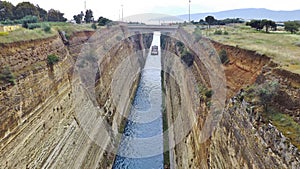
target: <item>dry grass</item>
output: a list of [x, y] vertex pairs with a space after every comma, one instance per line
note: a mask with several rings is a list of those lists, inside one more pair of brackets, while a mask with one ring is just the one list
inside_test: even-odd
[[40, 28], [39, 28], [32, 30], [27, 29], [23, 28], [20, 28], [20, 29], [10, 32], [6, 35], [2, 36], [0, 36], [0, 43], [9, 43], [21, 41], [26, 41], [30, 40], [41, 39], [51, 37], [55, 35], [57, 33], [53, 31], [47, 33]]
[[77, 24], [67, 23], [51, 22], [53, 23], [48, 23], [51, 25], [52, 29], [57, 30], [61, 30], [65, 31], [67, 35], [70, 35], [75, 32], [82, 31], [91, 30], [89, 31], [95, 30], [91, 28], [91, 25], [93, 24], [79, 24], [81, 25]]
[[67, 35], [70, 35], [75, 32], [79, 31], [90, 30], [94, 30], [91, 28], [91, 24], [84, 24], [78, 25], [76, 24], [66, 23], [50, 22], [46, 24], [49, 24], [51, 27], [51, 31], [47, 33], [42, 28], [38, 28], [33, 30], [25, 29], [26, 28], [21, 28], [17, 30], [10, 32], [7, 34], [0, 36], [0, 43], [9, 43], [21, 41], [26, 41], [31, 40], [48, 38], [54, 36], [58, 34], [57, 30], [62, 30], [66, 32]]
[[[238, 46], [242, 48], [256, 51], [261, 54], [264, 54], [272, 58], [275, 62], [280, 64], [283, 68], [292, 72], [300, 74], [300, 35], [294, 34], [293, 35], [287, 32], [282, 31], [276, 32], [267, 33], [254, 30], [244, 25], [236, 25], [232, 26], [216, 27], [209, 30], [204, 30], [202, 33], [212, 39], [221, 43], [233, 46]], [[219, 29], [223, 31], [227, 31], [230, 35], [214, 35], [213, 32]]]

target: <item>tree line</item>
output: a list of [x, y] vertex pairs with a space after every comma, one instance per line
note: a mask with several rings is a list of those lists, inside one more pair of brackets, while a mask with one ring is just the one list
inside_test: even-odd
[[246, 25], [256, 29], [257, 30], [261, 30], [265, 28], [265, 31], [268, 32], [269, 32], [270, 27], [273, 31], [276, 31], [277, 29], [277, 25], [274, 21], [265, 19], [261, 19], [263, 20], [251, 20], [251, 21], [246, 23]]
[[209, 25], [209, 26], [212, 25], [224, 25], [234, 23], [244, 23], [245, 21], [240, 18], [229, 18], [220, 20], [216, 19], [212, 16], [208, 16], [204, 19], [200, 19], [197, 23], [197, 21], [191, 21], [192, 24]]
[[[246, 25], [259, 31], [265, 29], [266, 34], [267, 32], [268, 34], [269, 30], [276, 31], [277, 29], [277, 25], [275, 21], [264, 19], [259, 20], [255, 19], [248, 22], [246, 22]], [[199, 22], [193, 22], [195, 21], [190, 22], [193, 24], [208, 25], [208, 29], [212, 25], [224, 25], [232, 23], [244, 23], [243, 19], [237, 18], [230, 19], [230, 18], [219, 20], [216, 19], [212, 16], [206, 16], [204, 20], [202, 19], [199, 20]], [[283, 25], [285, 30], [292, 33], [293, 34], [298, 32], [300, 27], [300, 22], [298, 21], [288, 21], [283, 23], [285, 24]]]
[[[68, 20], [64, 17], [64, 13], [60, 12], [59, 10], [51, 9], [48, 11], [40, 7], [29, 2], [22, 2], [18, 4], [15, 6], [11, 3], [6, 1], [2, 1], [0, 0], [0, 22], [4, 24], [25, 24], [25, 28], [27, 23], [35, 23], [38, 21], [45, 22], [43, 21], [54, 22], [65, 22]], [[96, 20], [94, 19], [93, 12], [90, 8], [84, 12], [82, 11], [78, 14], [73, 16], [74, 21], [78, 24], [85, 23], [98, 23], [99, 26], [103, 26], [113, 21], [109, 19], [101, 16]], [[35, 20], [27, 22], [28, 18], [30, 18], [30, 20]]]
[[64, 22], [68, 20], [64, 17], [64, 13], [61, 13], [59, 10], [51, 9], [48, 11], [42, 8], [37, 5], [36, 6], [29, 2], [22, 2], [18, 4], [15, 6], [11, 3], [6, 1], [2, 1], [0, 0], [0, 21], [13, 20], [18, 20], [23, 18], [27, 16], [34, 16], [38, 17], [39, 21], [61, 22]]
[[[86, 10], [85, 15], [83, 11], [82, 11], [78, 14], [73, 16], [74, 21], [78, 24], [80, 24], [85, 22], [86, 23], [96, 23], [97, 21], [98, 25], [99, 26], [104, 26], [113, 21], [109, 19], [104, 17], [100, 16], [96, 22], [93, 15], [93, 11], [91, 9], [87, 9], [89, 10]], [[95, 25], [94, 28], [96, 28]]]
[[[274, 31], [278, 30], [277, 29], [277, 25], [274, 21], [270, 20], [262, 19], [264, 20], [251, 20], [251, 21], [246, 23], [246, 25], [256, 29], [257, 31], [261, 30], [265, 28], [265, 30], [268, 34], [270, 28]], [[299, 31], [300, 23], [296, 21], [288, 21], [283, 23], [285, 24], [283, 25], [285, 30], [292, 33], [293, 34]]]

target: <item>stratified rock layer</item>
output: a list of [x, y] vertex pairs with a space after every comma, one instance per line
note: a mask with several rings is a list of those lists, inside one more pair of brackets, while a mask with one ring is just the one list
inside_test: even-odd
[[[296, 104], [300, 102], [298, 94], [299, 90], [299, 81], [298, 76], [284, 71], [273, 64], [267, 56], [261, 55], [253, 51], [246, 50], [235, 47], [223, 45], [216, 42], [212, 42], [205, 38], [200, 39], [198, 49], [202, 50], [202, 57], [208, 58], [222, 50], [226, 51], [230, 63], [222, 65], [226, 77], [227, 99], [221, 119], [217, 122], [213, 131], [208, 139], [203, 139], [203, 133], [207, 132], [204, 127], [211, 112], [211, 99], [201, 93], [191, 92], [191, 88], [195, 88], [200, 85], [209, 89], [211, 86], [207, 71], [211, 71], [211, 67], [205, 67], [202, 59], [194, 53], [193, 49], [188, 49], [195, 57], [192, 66], [186, 67], [181, 60], [181, 56], [176, 47], [177, 40], [165, 35], [162, 39], [165, 46], [164, 50], [173, 53], [173, 57], [178, 57], [177, 62], [171, 59], [170, 54], [163, 57], [163, 66], [166, 71], [163, 75], [163, 84], [165, 92], [165, 106], [168, 125], [174, 127], [169, 131], [170, 155], [170, 164], [171, 168], [279, 168], [299, 168], [300, 160], [300, 154], [298, 149], [274, 126], [269, 123], [262, 122], [256, 111], [251, 104], [241, 101], [238, 93], [241, 89], [260, 81], [267, 81], [278, 79], [280, 88], [284, 95], [285, 99], [290, 100], [290, 104], [283, 104], [279, 98], [272, 101], [283, 109], [297, 117], [300, 106]], [[192, 126], [184, 139], [178, 142], [178, 138], [187, 126]], [[189, 74], [186, 72], [193, 72], [194, 79], [192, 82]], [[199, 109], [192, 109], [193, 105], [199, 105]], [[186, 98], [201, 98], [199, 99], [188, 99]], [[171, 147], [176, 143], [175, 148]]]
[[[81, 125], [79, 118], [91, 118], [83, 116], [78, 117], [75, 111], [75, 107], [81, 106], [86, 107], [79, 102], [75, 102], [73, 85], [74, 86], [77, 80], [73, 78], [74, 65], [84, 44], [95, 32], [77, 32], [70, 37], [69, 44], [65, 45], [59, 36], [56, 36], [46, 39], [14, 43], [10, 44], [1, 44], [0, 63], [10, 68], [16, 77], [16, 84], [6, 84], [0, 87], [0, 168], [108, 168], [113, 164], [114, 155], [106, 150], [106, 147], [99, 146], [88, 134]], [[109, 71], [103, 71], [96, 84], [97, 98], [102, 114], [110, 116], [104, 118], [116, 129], [122, 131], [122, 127], [124, 119], [116, 109], [116, 105], [112, 101], [112, 97], [111, 87], [114, 86], [114, 90], [122, 91], [130, 98], [134, 93], [138, 79], [131, 83], [132, 86], [121, 84], [127, 82], [119, 80], [120, 84], [112, 86], [113, 80], [124, 79], [126, 75], [130, 76], [132, 69], [139, 69], [143, 64], [145, 58], [144, 53], [139, 53], [142, 55], [130, 55], [137, 51], [146, 49], [143, 41], [151, 41], [151, 35], [136, 35], [125, 39], [110, 51], [100, 65], [103, 69], [108, 68], [114, 71], [119, 65], [119, 63], [131, 57], [133, 65], [128, 64], [120, 74], [114, 74]], [[52, 66], [47, 64], [47, 56], [54, 53], [61, 60]], [[126, 114], [126, 108], [130, 103], [130, 99], [123, 103], [124, 116]], [[111, 144], [112, 139], [99, 138], [107, 142], [105, 146]], [[145, 40], [144, 37], [149, 39]]]

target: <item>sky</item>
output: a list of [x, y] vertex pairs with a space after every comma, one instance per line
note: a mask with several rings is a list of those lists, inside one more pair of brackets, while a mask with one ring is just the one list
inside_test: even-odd
[[[95, 18], [98, 18], [99, 16], [103, 16], [113, 20], [119, 20], [121, 17], [122, 9], [121, 5], [123, 4], [123, 16], [126, 17], [138, 14], [149, 13], [156, 13], [165, 14], [173, 16], [184, 14], [188, 14], [189, 0], [5, 0], [17, 5], [19, 2], [28, 1], [34, 4], [39, 4], [39, 6], [47, 10], [53, 8], [59, 10], [64, 13], [68, 19], [72, 19], [73, 15], [78, 14], [84, 10], [84, 1], [86, 1], [86, 5], [87, 9], [92, 9]], [[214, 12], [233, 9], [246, 8], [264, 8], [274, 10], [295, 10], [300, 9], [300, 0], [286, 0], [282, 1], [268, 0], [191, 0], [191, 13]]]

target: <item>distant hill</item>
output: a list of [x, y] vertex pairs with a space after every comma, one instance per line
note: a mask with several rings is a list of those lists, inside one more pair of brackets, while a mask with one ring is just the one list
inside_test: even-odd
[[[277, 21], [300, 20], [300, 10], [288, 11], [275, 11], [262, 8], [247, 8], [243, 9], [238, 9], [225, 11], [209, 13], [201, 13], [191, 14], [191, 20], [199, 21], [200, 19], [204, 19], [206, 16], [211, 15], [215, 17], [216, 19], [237, 18], [241, 18], [246, 20], [255, 19], [270, 19], [276, 21]], [[188, 20], [188, 13], [184, 15], [177, 16], [180, 18], [184, 20]]]

